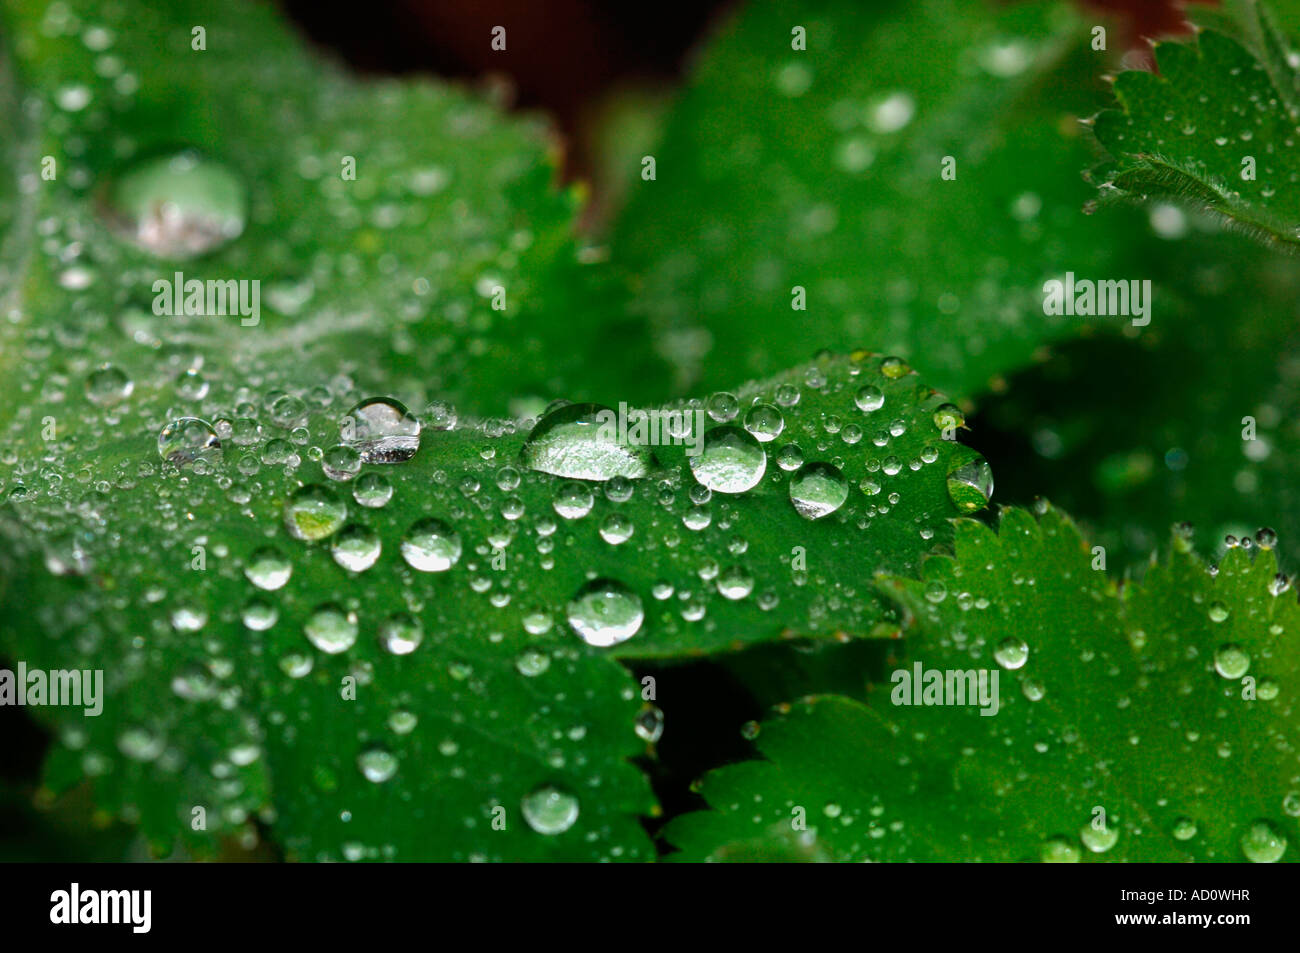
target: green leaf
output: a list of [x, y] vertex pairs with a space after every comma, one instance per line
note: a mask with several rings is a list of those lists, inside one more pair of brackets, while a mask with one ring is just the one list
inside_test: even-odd
[[[575, 405], [559, 407], [531, 433], [506, 420], [423, 433], [420, 450], [405, 463], [365, 465], [336, 440], [365, 412], [348, 410], [361, 393], [323, 390], [309, 403], [289, 394], [221, 425], [221, 457], [166, 441], [160, 462], [157, 426], [173, 399], [144, 388], [107, 410], [71, 389], [67, 409], [85, 431], [52, 446], [41, 476], [16, 488], [3, 527], [12, 597], [42, 608], [5, 637], [12, 655], [40, 668], [97, 668], [106, 671], [106, 716], [86, 720], [78, 710], [50, 709], [62, 742], [49, 771], [56, 789], [91, 774], [100, 803], [138, 819], [152, 838], [168, 838], [196, 805], [207, 808], [210, 832], [234, 828], [258, 810], [295, 857], [632, 857], [645, 852], [634, 816], [649, 810], [642, 777], [622, 760], [637, 754], [635, 691], [616, 657], [681, 656], [794, 635], [889, 634], [898, 625], [864, 581], [878, 568], [914, 572], [922, 554], [948, 538], [947, 520], [979, 483], [982, 462], [940, 432], [961, 418], [895, 360], [858, 355], [852, 360], [831, 358], [708, 404], [721, 417], [756, 404], [783, 432], [765, 447], [745, 429], [711, 421], [694, 464], [685, 444], [639, 448], [584, 433], [557, 441], [554, 421], [573, 417]], [[555, 843], [524, 829], [515, 812], [530, 792], [549, 783], [574, 793], [582, 804], [579, 826]], [[731, 432], [766, 470], [747, 493], [724, 493], [741, 464], [733, 460], [717, 484], [715, 435]], [[648, 466], [640, 478], [591, 482], [608, 460]], [[493, 842], [488, 820], [503, 805], [516, 835]], [[393, 645], [388, 633], [418, 629], [421, 645]], [[417, 530], [430, 518], [442, 522], [440, 539], [419, 540]], [[798, 511], [836, 503], [840, 507], [814, 521]], [[395, 768], [395, 777], [373, 784], [361, 776]], [[695, 434], [709, 418], [696, 406]], [[340, 695], [356, 679], [355, 700]]]
[[[1297, 784], [1296, 636], [1300, 631], [1300, 605], [1280, 582], [1267, 536], [1257, 553], [1233, 548], [1215, 573], [1209, 572], [1182, 534], [1141, 583], [1117, 584], [1092, 566], [1094, 556], [1069, 519], [1046, 506], [1038, 520], [1024, 510], [1004, 510], [998, 532], [968, 519], [957, 523], [956, 555], [927, 559], [922, 578], [884, 582], [915, 617], [901, 673], [985, 670], [999, 674], [996, 715], [992, 705], [899, 705], [910, 693], [897, 673], [866, 705], [833, 696], [807, 698], [763, 726], [756, 743], [765, 760], [723, 767], [706, 777], [700, 790], [715, 810], [682, 816], [665, 833], [687, 859], [779, 856], [841, 860], [983, 860], [1222, 861], [1296, 859], [1300, 794]], [[807, 831], [793, 829], [798, 808], [805, 812]]]
[[[496, 104], [454, 87], [402, 80], [358, 81], [308, 53], [267, 4], [189, 0], [159, 5], [133, 0], [107, 8], [84, 0], [51, 6], [34, 0], [7, 0], [2, 6], [11, 69], [3, 81], [7, 150], [19, 200], [0, 255], [7, 306], [0, 360], [8, 379], [32, 391], [69, 365], [155, 360], [160, 348], [184, 369], [199, 359], [250, 378], [269, 366], [285, 378], [348, 372], [364, 387], [454, 401], [465, 412], [503, 413], [516, 398], [584, 397], [634, 401], [658, 395], [664, 374], [635, 323], [606, 320], [626, 299], [621, 278], [590, 260], [572, 236], [577, 195], [555, 189], [557, 149], [539, 120], [503, 116]], [[157, 316], [154, 282], [177, 273], [188, 279], [261, 281], [259, 316]], [[203, 156], [208, 171], [187, 176], [157, 171], [160, 158]], [[43, 334], [54, 357], [32, 351]], [[205, 49], [195, 49], [197, 27], [203, 28]], [[152, 193], [140, 180], [153, 170]], [[0, 422], [17, 410], [7, 401]]]
[[1167, 199], [1210, 212], [1265, 243], [1292, 250], [1300, 241], [1300, 205], [1289, 183], [1296, 172], [1285, 144], [1293, 138], [1300, 115], [1300, 72], [1289, 58], [1291, 45], [1262, 5], [1254, 2], [1234, 3], [1238, 39], [1216, 30], [1200, 30], [1194, 44], [1164, 42], [1154, 48], [1160, 75], [1138, 70], [1120, 73], [1113, 88], [1121, 109], [1104, 111], [1096, 120], [1096, 136], [1115, 158], [1114, 166], [1105, 170], [1103, 190], [1130, 199]]
[[999, 474], [999, 498], [1025, 504], [1044, 494], [1087, 525], [1092, 543], [1104, 546], [1111, 569], [1143, 562], [1175, 521], [1194, 522], [1211, 556], [1221, 551], [1223, 538], [1251, 533], [1261, 525], [1277, 530], [1282, 561], [1294, 566], [1300, 558], [1300, 502], [1294, 475], [1300, 463], [1300, 393], [1296, 386], [1300, 347], [1295, 330], [1300, 319], [1300, 279], [1291, 257], [1264, 253], [1244, 236], [1224, 235], [1212, 220], [1164, 205], [1152, 209], [1152, 218], [1177, 225], [1176, 232], [1133, 264], [1129, 273], [1149, 276], [1153, 283], [1152, 322], [1134, 343], [1098, 339], [1060, 347], [1050, 361], [1010, 378], [1005, 394], [985, 398], [973, 427], [981, 448]]
[[[1102, 103], [1094, 82], [1105, 56], [1088, 48], [1089, 26], [1064, 8], [1024, 5], [1007, 9], [951, 0], [865, 4], [839, 0], [803, 4], [797, 13], [777, 2], [748, 4], [722, 27], [695, 70], [654, 152], [656, 179], [634, 183], [632, 200], [611, 239], [612, 257], [645, 276], [635, 307], [649, 319], [674, 366], [705, 388], [727, 386], [729, 374], [768, 375], [803, 360], [810, 346], [844, 350], [861, 342], [908, 358], [935, 386], [957, 397], [971, 397], [996, 377], [1026, 364], [1045, 343], [1077, 336], [1088, 320], [1043, 314], [1043, 284], [1066, 273], [1113, 274], [1132, 243], [1144, 241], [1132, 221], [1083, 214], [1093, 192], [1078, 174], [1091, 161], [1087, 138], [1074, 117], [1093, 114]], [[794, 28], [806, 28], [807, 50], [792, 50]], [[795, 287], [806, 291], [806, 310], [791, 310]], [[942, 178], [946, 156], [955, 159], [956, 179]]]

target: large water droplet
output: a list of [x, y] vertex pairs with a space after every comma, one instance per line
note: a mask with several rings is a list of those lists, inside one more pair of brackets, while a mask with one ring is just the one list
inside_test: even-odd
[[398, 613], [388, 618], [380, 625], [379, 640], [384, 649], [393, 655], [406, 655], [414, 651], [423, 641], [423, 630], [418, 620], [408, 613]]
[[240, 235], [245, 227], [247, 202], [243, 183], [226, 167], [189, 149], [178, 153], [151, 157], [135, 164], [112, 183], [103, 207], [106, 219], [115, 233], [158, 257], [175, 260], [189, 259], [212, 252]]
[[435, 518], [425, 518], [411, 526], [401, 544], [401, 552], [405, 560], [412, 568], [425, 572], [440, 572], [448, 570], [454, 566], [461, 556], [462, 544], [459, 534], [449, 525]]
[[88, 399], [99, 406], [110, 406], [128, 398], [133, 390], [133, 383], [122, 369], [110, 364], [104, 364], [87, 376], [85, 388]]
[[806, 519], [815, 520], [831, 514], [840, 508], [847, 499], [849, 491], [848, 483], [839, 469], [829, 463], [816, 462], [803, 465], [791, 478], [789, 485], [790, 498], [797, 512]]
[[342, 442], [358, 451], [363, 462], [384, 464], [408, 461], [419, 449], [421, 428], [418, 419], [400, 403], [390, 398], [381, 397], [367, 399], [355, 405], [343, 420], [341, 426]]
[[567, 609], [567, 619], [574, 630], [589, 646], [608, 647], [630, 639], [640, 630], [644, 617], [642, 602], [638, 596], [622, 583], [607, 579], [596, 579], [584, 585], [569, 603]]
[[1250, 861], [1256, 863], [1273, 863], [1279, 861], [1285, 853], [1287, 846], [1287, 839], [1269, 820], [1261, 819], [1252, 823], [1243, 834], [1240, 841], [1243, 852]]
[[327, 488], [319, 485], [309, 485], [299, 489], [286, 503], [285, 522], [290, 535], [299, 540], [314, 541], [329, 537], [341, 527], [347, 514], [346, 504]]
[[521, 808], [524, 817], [529, 826], [535, 831], [542, 834], [551, 835], [562, 833], [572, 827], [579, 815], [579, 803], [577, 798], [553, 785], [546, 785], [532, 791], [522, 799]]
[[358, 524], [352, 524], [342, 529], [334, 538], [331, 548], [331, 553], [336, 563], [345, 569], [355, 572], [361, 572], [373, 566], [380, 556], [382, 547], [379, 537], [373, 530]]
[[956, 508], [963, 513], [974, 512], [986, 506], [991, 498], [993, 490], [993, 478], [991, 469], [983, 457], [977, 457], [969, 462], [955, 468], [947, 475], [947, 487], [950, 499]]
[[647, 447], [619, 442], [616, 412], [600, 405], [585, 403], [564, 405], [543, 416], [533, 428], [521, 452], [521, 461], [533, 470], [573, 479], [605, 481], [618, 477], [631, 478], [644, 477], [657, 463]]
[[358, 768], [366, 779], [375, 783], [382, 783], [393, 777], [398, 767], [398, 761], [395, 755], [384, 747], [375, 745], [365, 748], [357, 757]]
[[1233, 643], [1226, 643], [1217, 648], [1214, 655], [1214, 667], [1218, 674], [1227, 679], [1234, 680], [1239, 679], [1246, 674], [1250, 667], [1251, 659], [1249, 655], [1240, 645]]
[[317, 608], [308, 619], [304, 627], [305, 634], [309, 641], [319, 649], [329, 654], [337, 654], [347, 650], [355, 644], [358, 633], [358, 624], [355, 614], [348, 612], [336, 604], [329, 604]]
[[271, 547], [263, 547], [253, 553], [244, 569], [245, 577], [256, 586], [264, 590], [273, 591], [282, 588], [289, 580], [292, 570], [292, 563], [277, 550]]
[[222, 450], [220, 441], [213, 427], [204, 420], [193, 417], [183, 417], [172, 421], [163, 428], [158, 437], [158, 450], [162, 459], [177, 466], [182, 466], [198, 461], [214, 461], [220, 458]]
[[730, 425], [715, 427], [705, 435], [701, 452], [689, 458], [692, 472], [697, 481], [715, 492], [738, 494], [751, 489], [761, 481], [766, 467], [766, 454], [756, 438], [746, 430]]

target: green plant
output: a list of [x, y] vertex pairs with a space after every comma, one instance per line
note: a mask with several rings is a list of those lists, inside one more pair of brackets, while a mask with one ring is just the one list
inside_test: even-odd
[[[720, 25], [657, 134], [652, 157], [626, 173], [628, 203], [601, 241], [577, 230], [578, 193], [554, 187], [556, 153], [542, 124], [463, 89], [432, 81], [360, 81], [308, 51], [259, 3], [4, 0], [0, 206], [0, 491], [0, 653], [32, 670], [102, 671], [102, 713], [36, 703], [29, 711], [53, 736], [34, 803], [60, 820], [37, 839], [58, 851], [69, 805], [130, 824], [154, 853], [206, 857], [257, 849], [292, 859], [1292, 860], [1299, 854], [1295, 641], [1300, 611], [1282, 567], [1300, 555], [1300, 505], [1291, 486], [1296, 449], [1296, 220], [1289, 155], [1300, 96], [1289, 40], [1298, 12], [1246, 2], [1203, 15], [1219, 29], [1156, 49], [1162, 73], [1121, 72], [1111, 94], [1099, 77], [1115, 63], [1087, 17], [1056, 3], [991, 8], [959, 1], [805, 4], [798, 23], [780, 3], [755, 0]], [[665, 733], [707, 733], [709, 699], [732, 687], [770, 715], [743, 728], [761, 759], [740, 761], [702, 744], [679, 765], [657, 754]], [[1124, 281], [1124, 312], [1044, 305], [1053, 280]], [[708, 768], [692, 810], [661, 810], [682, 767]], [[114, 826], [87, 855], [122, 851]], [[1000, 495], [1024, 505], [988, 512], [996, 472]], [[970, 671], [957, 702], [951, 674]]]

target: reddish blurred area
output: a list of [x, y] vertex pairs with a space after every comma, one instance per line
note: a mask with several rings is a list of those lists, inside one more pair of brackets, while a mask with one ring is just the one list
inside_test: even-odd
[[[669, 85], [678, 77], [689, 54], [714, 20], [742, 0], [565, 0], [371, 0], [362, 7], [309, 0], [280, 0], [281, 4], [315, 42], [332, 49], [356, 69], [374, 73], [424, 72], [474, 80], [491, 74], [508, 78], [517, 107], [542, 109], [553, 116], [569, 144], [569, 175], [585, 176], [590, 170], [588, 121], [592, 110], [613, 88], [625, 84]], [[1113, 15], [1121, 24], [1123, 42], [1140, 58], [1146, 54], [1144, 39], [1184, 32], [1183, 14], [1178, 0], [1077, 0], [1085, 8]], [[492, 29], [506, 27], [506, 52], [491, 49]]]

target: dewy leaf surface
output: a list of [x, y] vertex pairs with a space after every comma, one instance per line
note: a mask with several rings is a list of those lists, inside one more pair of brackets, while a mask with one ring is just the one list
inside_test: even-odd
[[[1022, 4], [1008, 8], [955, 0], [863, 3], [827, 0], [797, 7], [763, 0], [743, 6], [708, 45], [655, 150], [655, 180], [632, 183], [632, 199], [611, 237], [612, 257], [645, 276], [635, 307], [649, 319], [672, 363], [706, 388], [728, 386], [727, 373], [764, 376], [800, 362], [809, 346], [844, 350], [862, 342], [909, 359], [933, 385], [956, 397], [973, 397], [995, 378], [1027, 363], [1044, 344], [1076, 336], [1088, 324], [1118, 331], [1127, 319], [1044, 315], [1043, 284], [1071, 272], [1092, 278], [1118, 278], [1127, 248], [1144, 240], [1130, 219], [1087, 216], [1084, 207], [1095, 193], [1078, 174], [1095, 159], [1077, 117], [1093, 115], [1103, 102], [1097, 80], [1108, 54], [1090, 49], [1091, 25], [1061, 6]], [[806, 30], [806, 50], [792, 50], [795, 27]], [[796, 287], [806, 294], [806, 310], [792, 310]], [[948, 157], [955, 161], [955, 179], [943, 176]]]
[[1248, 1], [1233, 4], [1233, 19], [1213, 21], [1233, 30], [1233, 36], [1212, 28], [1199, 31], [1194, 43], [1164, 42], [1155, 47], [1159, 75], [1139, 70], [1122, 72], [1113, 87], [1121, 109], [1104, 111], [1096, 120], [1096, 135], [1116, 160], [1105, 172], [1104, 192], [1137, 199], [1163, 198], [1208, 211], [1270, 245], [1293, 250], [1300, 240], [1300, 200], [1293, 185], [1298, 170], [1292, 157], [1300, 115], [1300, 77], [1289, 38], [1281, 32], [1266, 6]]
[[[266, 3], [181, 0], [164, 4], [7, 1], [0, 7], [10, 66], [3, 96], [10, 181], [0, 192], [20, 197], [0, 256], [7, 313], [0, 364], [14, 384], [37, 390], [45, 372], [16, 342], [43, 332], [73, 359], [93, 362], [124, 354], [172, 353], [183, 366], [199, 351], [210, 364], [276, 357], [286, 375], [293, 365], [351, 373], [364, 387], [410, 391], [455, 402], [465, 412], [505, 413], [518, 398], [582, 397], [634, 401], [660, 396], [663, 375], [634, 326], [606, 320], [624, 298], [620, 282], [603, 267], [582, 264], [572, 233], [577, 196], [555, 188], [557, 151], [541, 121], [505, 116], [487, 97], [430, 81], [357, 80], [308, 52]], [[261, 281], [259, 315], [179, 317], [154, 314], [157, 279]], [[207, 169], [184, 177], [157, 171], [161, 160], [197, 156]], [[140, 179], [151, 171], [163, 184], [142, 190]]]
[[[821, 359], [774, 379], [677, 408], [708, 441], [697, 472], [683, 446], [636, 447], [555, 428], [545, 440], [506, 418], [458, 418], [454, 407], [540, 406], [540, 393], [593, 394], [603, 373], [622, 395], [652, 381], [634, 337], [601, 342], [593, 333], [605, 278], [586, 279], [568, 234], [571, 200], [552, 191], [538, 131], [463, 93], [418, 83], [359, 84], [308, 60], [261, 5], [125, 4], [110, 13], [16, 1], [5, 5], [17, 168], [5, 213], [3, 362], [21, 398], [3, 407], [3, 651], [32, 668], [103, 670], [104, 714], [33, 708], [57, 733], [46, 776], [55, 791], [90, 777], [99, 806], [136, 823], [160, 849], [180, 840], [208, 852], [227, 834], [253, 841], [258, 819], [290, 856], [308, 859], [643, 859], [650, 849], [638, 818], [654, 810], [646, 778], [627, 760], [646, 749], [635, 728], [646, 698], [617, 657], [697, 654], [780, 637], [868, 635], [897, 623], [865, 582], [879, 568], [904, 573], [949, 536], [947, 518], [982, 507], [991, 489], [986, 465], [953, 440], [962, 418], [900, 361], [865, 354]], [[233, 282], [223, 315], [157, 313], [192, 280]], [[241, 283], [260, 282], [262, 313], [231, 312]], [[355, 407], [378, 393], [413, 407], [410, 419], [389, 404]], [[582, 295], [583, 309], [551, 322], [557, 302]], [[192, 48], [192, 25], [205, 26], [206, 50]], [[411, 456], [415, 414], [424, 422], [420, 449]], [[565, 384], [580, 365], [592, 381]], [[560, 406], [550, 423], [582, 411]]]
[[[891, 698], [900, 683], [881, 685], [868, 705], [835, 696], [806, 698], [763, 726], [756, 743], [765, 760], [726, 766], [705, 777], [701, 791], [714, 809], [674, 820], [665, 833], [687, 859], [765, 857], [847, 860], [1024, 860], [1187, 861], [1295, 860], [1300, 852], [1300, 788], [1296, 696], [1300, 604], [1279, 579], [1268, 533], [1253, 553], [1239, 546], [1210, 574], [1183, 534], [1140, 583], [1116, 584], [1092, 565], [1093, 554], [1068, 519], [1050, 508], [1040, 517], [1005, 509], [997, 533], [974, 521], [958, 521], [955, 556], [927, 559], [922, 578], [883, 582], [915, 616], [899, 671], [989, 670], [1000, 674], [997, 714], [983, 717], [977, 705], [896, 706]], [[806, 831], [792, 828], [797, 808], [806, 812]]]

